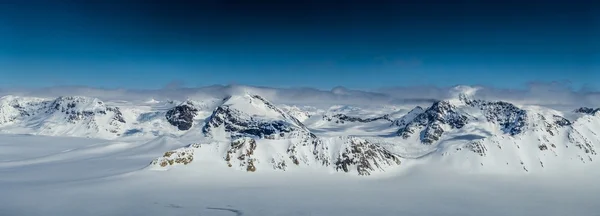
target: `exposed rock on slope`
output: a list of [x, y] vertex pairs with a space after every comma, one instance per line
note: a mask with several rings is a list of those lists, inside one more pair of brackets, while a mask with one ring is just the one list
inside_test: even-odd
[[[375, 172], [382, 172], [389, 168], [400, 164], [400, 157], [380, 146], [363, 139], [353, 137], [349, 138], [343, 137], [331, 139], [321, 139], [314, 135], [299, 121], [260, 96], [247, 94], [232, 96], [224, 99], [223, 104], [216, 108], [203, 129], [204, 133], [210, 137], [220, 140], [224, 138], [232, 140], [228, 143], [223, 141], [216, 144], [224, 147], [215, 147], [222, 150], [223, 160], [228, 167], [253, 172], [263, 169], [286, 170], [296, 166], [311, 167], [324, 167], [340, 172], [354, 172], [360, 175], [370, 175]], [[155, 161], [154, 166], [162, 164], [168, 166], [172, 165], [169, 161], [176, 163], [175, 159], [163, 156]], [[195, 148], [187, 148], [193, 151], [199, 151]], [[179, 150], [176, 152], [185, 152], [188, 150]]]
[[291, 116], [260, 96], [247, 94], [233, 96], [226, 98], [221, 106], [217, 107], [203, 128], [203, 132], [209, 136], [216, 130], [221, 128], [233, 138], [246, 137], [252, 137], [274, 139], [288, 138], [291, 136], [310, 134], [307, 128], [298, 120]]
[[[374, 173], [385, 171], [401, 164], [399, 156], [380, 146], [363, 139], [352, 137], [348, 138], [342, 137], [331, 139], [311, 139], [279, 141], [267, 140], [258, 140], [253, 138], [246, 137], [236, 139], [228, 143], [221, 143], [213, 145], [225, 145], [225, 149], [218, 146], [212, 149], [224, 149], [222, 160], [226, 166], [240, 170], [251, 172], [262, 170], [280, 170], [284, 171], [296, 167], [328, 168], [332, 171], [339, 172], [354, 173], [360, 175], [370, 175]], [[203, 151], [198, 144], [167, 152], [150, 163], [151, 167], [166, 168], [192, 162], [195, 156], [214, 153], [214, 151]], [[277, 145], [284, 145], [288, 146], [283, 152]]]
[[[400, 164], [400, 157], [395, 154], [376, 144], [374, 144], [366, 140], [354, 137], [342, 138], [343, 141], [338, 152], [332, 152], [333, 157], [329, 159], [327, 154], [321, 154], [319, 158], [334, 165], [336, 171], [352, 172], [353, 169], [360, 175], [369, 175], [373, 172], [384, 172], [386, 169]], [[316, 149], [325, 149], [327, 148], [317, 146]], [[321, 141], [321, 145], [326, 144]]]
[[527, 113], [525, 110], [521, 109], [510, 103], [500, 101], [498, 102], [494, 102], [479, 100], [466, 100], [466, 104], [469, 106], [479, 108], [483, 113], [487, 121], [497, 124], [501, 126], [503, 131], [508, 134], [513, 135], [519, 134], [523, 132], [526, 123], [527, 117]]
[[417, 116], [421, 114], [425, 111], [421, 106], [418, 106], [414, 108], [405, 115], [401, 117], [401, 118], [394, 121], [393, 124], [394, 125], [401, 127], [405, 127], [408, 123], [412, 122]]
[[46, 106], [48, 106], [49, 103], [50, 102], [40, 98], [23, 98], [9, 95], [4, 97], [0, 98], [0, 126], [5, 125], [12, 124], [22, 120], [23, 119], [44, 111]]
[[335, 114], [331, 116], [327, 115], [323, 115], [323, 119], [329, 121], [333, 121], [336, 123], [343, 124], [346, 122], [358, 122], [365, 123], [377, 121], [381, 120], [386, 121], [392, 122], [393, 120], [390, 119], [389, 115], [384, 115], [379, 117], [369, 118], [352, 117], [344, 114]]
[[192, 127], [194, 118], [197, 115], [198, 109], [193, 106], [190, 102], [186, 102], [173, 108], [166, 112], [165, 116], [168, 122], [172, 125], [176, 127], [180, 130], [188, 130]]
[[165, 167], [177, 165], [186, 165], [190, 163], [194, 160], [194, 149], [200, 148], [200, 144], [192, 144], [182, 148], [165, 152], [163, 156], [158, 158], [149, 163], [153, 166], [160, 167]]
[[431, 144], [439, 140], [445, 130], [444, 128], [448, 128], [452, 129], [461, 128], [469, 122], [469, 117], [459, 112], [456, 107], [447, 101], [438, 101], [422, 113], [418, 115], [404, 127], [397, 131], [399, 135], [406, 139], [416, 133], [419, 133], [421, 142], [425, 144]]
[[59, 97], [54, 100], [49, 100], [13, 97], [4, 97], [2, 100], [2, 119], [4, 119], [4, 125], [25, 126], [27, 127], [17, 128], [21, 130], [25, 129], [33, 131], [34, 134], [49, 135], [90, 136], [95, 136], [98, 134], [104, 134], [110, 136], [119, 136], [125, 128], [126, 121], [121, 111], [118, 107], [107, 106], [101, 101], [95, 98], [81, 97]]
[[600, 108], [595, 108], [597, 109], [586, 107], [582, 107], [577, 109], [573, 112], [580, 113], [594, 115], [598, 113], [600, 113]]

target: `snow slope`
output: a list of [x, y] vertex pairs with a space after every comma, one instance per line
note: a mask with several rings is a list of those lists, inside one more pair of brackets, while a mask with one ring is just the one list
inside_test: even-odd
[[233, 215], [254, 216], [289, 215], [293, 216], [310, 215], [405, 215], [409, 216], [426, 215], [547, 215], [551, 216], [574, 215], [595, 215], [600, 209], [597, 204], [600, 188], [594, 181], [600, 176], [598, 172], [581, 172], [577, 170], [564, 170], [560, 175], [548, 173], [504, 175], [465, 174], [446, 167], [417, 164], [410, 165], [402, 171], [375, 178], [356, 178], [341, 174], [331, 174], [326, 170], [312, 170], [292, 172], [258, 172], [250, 174], [216, 166], [210, 158], [198, 158], [202, 163], [192, 163], [187, 166], [197, 171], [191, 172], [187, 169], [174, 169], [164, 172], [142, 169], [153, 156], [191, 141], [168, 138], [161, 138], [144, 142], [126, 144], [117, 141], [67, 137], [53, 137], [14, 135], [0, 135], [0, 152], [5, 160], [0, 162], [0, 211], [4, 215], [62, 215], [66, 216], [85, 215]]

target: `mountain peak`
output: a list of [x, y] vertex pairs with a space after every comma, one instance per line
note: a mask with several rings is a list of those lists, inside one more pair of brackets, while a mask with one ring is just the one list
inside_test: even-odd
[[466, 102], [472, 100], [477, 92], [477, 91], [481, 89], [480, 87], [476, 87], [461, 85], [453, 87], [450, 91], [450, 96], [449, 100], [453, 101], [457, 100], [461, 102]]
[[223, 126], [226, 132], [230, 132], [232, 137], [248, 135], [264, 138], [276, 138], [276, 136], [283, 137], [291, 135], [290, 132], [299, 131], [305, 133], [309, 133], [308, 129], [297, 119], [282, 110], [264, 98], [258, 95], [245, 94], [239, 95], [232, 95], [224, 99], [223, 103], [215, 109], [202, 131], [207, 134], [217, 128]]
[[245, 93], [236, 95], [232, 95], [226, 98], [221, 106], [226, 106], [238, 110], [242, 111], [247, 114], [252, 116], [271, 117], [275, 118], [282, 115], [283, 112], [276, 107], [268, 101], [262, 97], [258, 95], [254, 95], [247, 92]]

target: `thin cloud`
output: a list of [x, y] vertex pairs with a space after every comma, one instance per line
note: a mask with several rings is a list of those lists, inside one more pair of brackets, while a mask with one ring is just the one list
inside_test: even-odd
[[[453, 87], [424, 86], [398, 87], [383, 88], [370, 91], [354, 90], [343, 87], [337, 87], [331, 90], [322, 90], [311, 88], [277, 88], [239, 85], [219, 85], [191, 88], [181, 88], [178, 82], [169, 84], [166, 88], [153, 90], [96, 88], [81, 86], [67, 86], [31, 89], [0, 89], [0, 95], [7, 95], [30, 96], [51, 98], [61, 96], [85, 96], [94, 97], [108, 101], [116, 100], [137, 101], [146, 101], [150, 99], [163, 100], [173, 100], [221, 98], [231, 94], [248, 93], [261, 95], [266, 98], [277, 103], [296, 104], [303, 104], [321, 106], [337, 104], [356, 105], [425, 104], [429, 104], [437, 100], [442, 100], [451, 96]], [[474, 98], [498, 101], [506, 101], [524, 105], [537, 105], [563, 109], [570, 109], [581, 106], [600, 107], [600, 92], [588, 89], [573, 89], [568, 82], [531, 82], [523, 89], [508, 89], [477, 86], [479, 90], [475, 93]]]

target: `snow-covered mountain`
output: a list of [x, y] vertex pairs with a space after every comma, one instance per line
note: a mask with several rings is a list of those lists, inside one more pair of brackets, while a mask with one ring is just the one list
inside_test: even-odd
[[29, 132], [42, 135], [65, 135], [88, 136], [102, 135], [103, 136], [118, 136], [124, 131], [126, 122], [119, 107], [108, 106], [98, 99], [83, 97], [60, 97], [53, 100], [46, 100], [35, 98], [22, 98], [9, 96], [0, 99], [2, 126], [8, 126], [15, 131]]
[[600, 143], [600, 108], [581, 107], [574, 110], [555, 110], [547, 107], [515, 104], [504, 101], [491, 101], [474, 98], [475, 88], [459, 87], [449, 98], [426, 105], [345, 105], [335, 104], [314, 106], [308, 105], [274, 103], [259, 95], [246, 92], [238, 92], [224, 98], [210, 97], [190, 99], [182, 101], [154, 100], [138, 103], [123, 101], [102, 101], [96, 98], [76, 97], [41, 98], [9, 96], [0, 98], [0, 133], [87, 137], [128, 141], [150, 139], [166, 136], [184, 140], [196, 140], [195, 143], [169, 151], [152, 161], [150, 168], [155, 169], [181, 168], [194, 170], [194, 164], [211, 163], [221, 164], [223, 168], [254, 172], [273, 170], [282, 171], [311, 169], [369, 175], [400, 169], [407, 166], [407, 161], [426, 161], [469, 171], [496, 172], [532, 172], [583, 167], [597, 160], [597, 147]]
[[110, 105], [96, 98], [77, 96], [59, 97], [54, 99], [10, 96], [0, 97], [0, 132], [7, 133], [61, 136], [90, 137], [96, 138], [111, 139], [122, 137], [145, 135], [155, 136], [171, 134], [180, 135], [197, 121], [202, 121], [210, 112], [212, 108], [209, 100], [202, 102], [198, 102], [190, 100], [182, 102], [170, 101], [163, 103], [158, 102], [139, 104], [130, 104], [121, 101], [113, 102]]
[[195, 157], [205, 157], [205, 155], [218, 155], [217, 159], [224, 165], [251, 172], [265, 169], [286, 170], [298, 167], [308, 167], [329, 169], [332, 171], [355, 172], [361, 175], [368, 175], [372, 172], [383, 171], [388, 167], [400, 164], [400, 157], [384, 148], [366, 140], [355, 137], [320, 138], [314, 134], [300, 121], [260, 96], [248, 94], [230, 96], [224, 99], [222, 104], [216, 108], [208, 119], [203, 129], [206, 136], [219, 142], [204, 145], [200, 144], [192, 145], [166, 153], [163, 157], [154, 160], [151, 165], [155, 168], [164, 168], [179, 164], [187, 164]]
[[[571, 112], [580, 114], [571, 120], [564, 118], [565, 114], [558, 111], [536, 106], [521, 106], [501, 101], [488, 101], [472, 99], [462, 93], [458, 98], [441, 101], [435, 103], [398, 130], [398, 134], [404, 142], [429, 146], [430, 157], [455, 155], [451, 157], [440, 157], [436, 158], [449, 163], [460, 164], [472, 170], [475, 165], [483, 169], [508, 170], [520, 169], [527, 172], [533, 169], [542, 170], [547, 167], [558, 168], [565, 168], [566, 164], [592, 162], [597, 156], [595, 145], [600, 145], [600, 137], [595, 133], [600, 130], [600, 118], [592, 108], [581, 108]], [[478, 157], [472, 157], [474, 152]], [[465, 150], [471, 153], [464, 154]]]
[[243, 94], [230, 96], [224, 99], [222, 104], [215, 109], [202, 130], [205, 134], [210, 136], [219, 132], [227, 132], [233, 137], [252, 137], [272, 139], [285, 138], [289, 138], [290, 136], [310, 133], [308, 129], [304, 124], [294, 117], [285, 112], [270, 102], [258, 95]]

